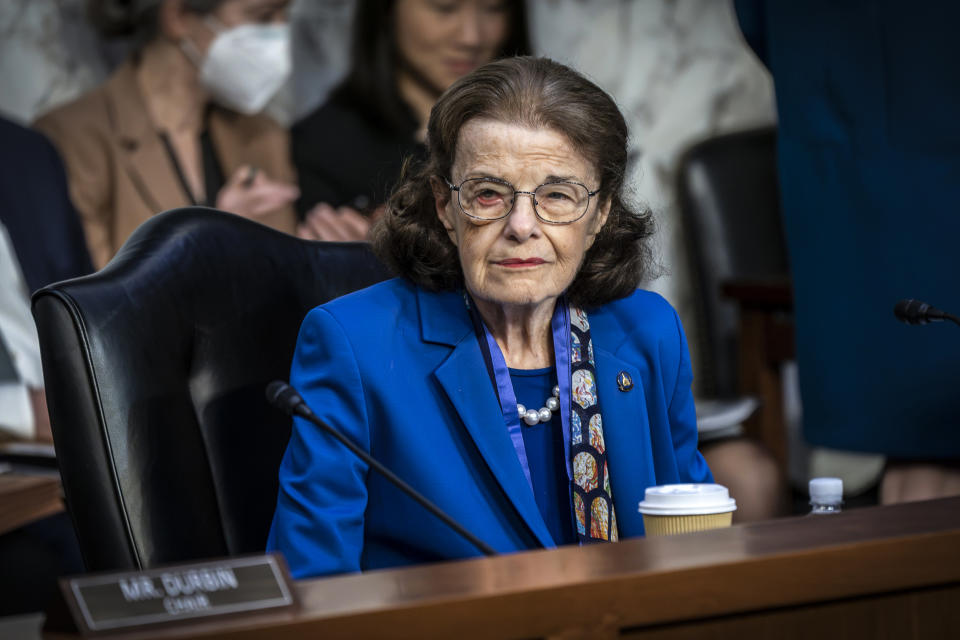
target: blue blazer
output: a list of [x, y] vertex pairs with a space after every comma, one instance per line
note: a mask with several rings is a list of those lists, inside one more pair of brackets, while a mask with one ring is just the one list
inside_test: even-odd
[[[320, 418], [342, 431], [498, 552], [509, 552], [554, 546], [504, 425], [499, 403], [461, 293], [430, 293], [397, 278], [338, 299], [311, 311], [301, 326], [290, 381]], [[675, 311], [656, 293], [641, 291], [589, 313], [610, 473], [620, 536], [643, 536], [643, 523], [637, 507], [649, 485], [713, 480], [697, 448], [696, 418], [691, 390], [692, 373], [684, 334]], [[295, 578], [476, 556], [477, 550], [318, 429], [298, 417], [281, 466], [278, 505], [266, 547], [283, 552]], [[620, 391], [615, 380], [622, 370], [636, 381], [632, 390]]]

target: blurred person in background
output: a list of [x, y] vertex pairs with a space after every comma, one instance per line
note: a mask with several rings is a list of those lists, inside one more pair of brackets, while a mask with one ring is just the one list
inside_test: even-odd
[[[52, 145], [40, 135], [0, 117], [0, 213], [0, 440], [53, 442], [45, 396], [38, 337], [30, 309], [30, 292], [53, 282], [82, 275], [92, 270], [80, 225], [67, 194], [68, 190], [63, 166]], [[0, 617], [41, 610], [56, 590], [56, 577], [84, 570], [70, 518], [63, 512], [21, 526], [0, 536]]]
[[[17, 259], [16, 250], [5, 225], [0, 222], [0, 441], [15, 440], [48, 444], [53, 441], [44, 391], [38, 340], [29, 305], [29, 293]], [[83, 570], [78, 544], [68, 515], [63, 511], [25, 524], [0, 534], [0, 616], [18, 615], [43, 609], [56, 591], [58, 577]]]
[[207, 205], [234, 212], [292, 234], [296, 227], [292, 204], [298, 194], [289, 157], [288, 135], [277, 123], [260, 113], [290, 73], [289, 33], [285, 15], [289, 0], [90, 0], [90, 17], [105, 35], [134, 34], [140, 43], [135, 52], [102, 86], [38, 119], [35, 126], [50, 137], [66, 161], [71, 197], [81, 217], [94, 267], [104, 266], [138, 225], [158, 212], [187, 205]]
[[27, 301], [30, 293], [51, 283], [87, 274], [92, 268], [79, 219], [70, 200], [63, 163], [52, 144], [41, 135], [0, 116], [0, 203], [0, 221], [6, 229], [26, 286]]
[[960, 495], [960, 399], [957, 394], [960, 348], [955, 326], [908, 327], [895, 320], [892, 310], [896, 301], [913, 296], [954, 314], [960, 307], [960, 289], [957, 285], [960, 184], [960, 76], [949, 61], [960, 59], [960, 42], [955, 35], [960, 8], [956, 2], [897, 3], [813, 1], [800, 4], [755, 0], [736, 0], [737, 13], [744, 36], [775, 78], [778, 113], [778, 166], [782, 208], [792, 276], [804, 437], [813, 445], [842, 451], [883, 454], [888, 458], [878, 489], [881, 504]]
[[30, 312], [30, 296], [32, 292], [50, 283], [83, 275], [93, 271], [79, 222], [69, 198], [63, 165], [52, 145], [41, 135], [0, 117], [0, 201], [3, 205], [0, 209], [0, 438], [35, 439], [48, 442], [52, 439], [46, 407], [37, 334]]
[[443, 91], [461, 77], [485, 63], [502, 56], [528, 54], [530, 50], [525, 9], [523, 1], [484, 0], [360, 0], [355, 13], [351, 70], [326, 103], [293, 126], [293, 159], [298, 172], [302, 194], [297, 208], [303, 217], [299, 235], [312, 239], [345, 241], [365, 239], [373, 219], [398, 178], [405, 156], [425, 157], [423, 142], [430, 110]]

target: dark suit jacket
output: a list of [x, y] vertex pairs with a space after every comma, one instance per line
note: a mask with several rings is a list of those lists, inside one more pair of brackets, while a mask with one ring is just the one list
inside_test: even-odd
[[[499, 553], [555, 546], [520, 465], [462, 295], [456, 292], [430, 293], [398, 278], [337, 299], [310, 312], [301, 328], [290, 380], [320, 417], [353, 439]], [[691, 367], [685, 339], [677, 314], [660, 296], [643, 290], [590, 312], [597, 382], [619, 537], [643, 536], [643, 522], [637, 508], [648, 485], [713, 481], [698, 450]], [[378, 568], [478, 555], [478, 551], [311, 424], [298, 418], [281, 468], [278, 505], [267, 547], [283, 552], [295, 577]], [[625, 371], [637, 384], [626, 392], [618, 389], [617, 376]]]
[[423, 145], [414, 140], [416, 123], [412, 121], [407, 129], [397, 130], [376, 123], [345, 95], [335, 94], [332, 99], [294, 125], [292, 132], [293, 161], [298, 174], [301, 194], [297, 209], [301, 216], [318, 203], [324, 202], [333, 206], [350, 206], [361, 211], [367, 211], [383, 204], [398, 179], [404, 159], [411, 155], [422, 157], [425, 152]]
[[53, 146], [41, 135], [0, 118], [0, 219], [10, 235], [18, 261], [29, 289], [33, 291], [51, 283], [89, 273], [92, 269], [79, 219], [70, 201], [64, 168]]

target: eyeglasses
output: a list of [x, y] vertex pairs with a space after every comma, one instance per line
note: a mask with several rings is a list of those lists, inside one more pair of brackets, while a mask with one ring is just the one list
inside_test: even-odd
[[528, 195], [532, 197], [535, 214], [541, 221], [551, 224], [570, 224], [582, 218], [588, 210], [590, 198], [596, 195], [600, 190], [591, 191], [582, 183], [567, 181], [559, 181], [542, 184], [532, 192], [516, 190], [513, 185], [506, 181], [498, 178], [483, 177], [466, 179], [457, 187], [444, 177], [449, 189], [458, 193], [458, 204], [465, 215], [478, 220], [489, 221], [501, 219], [509, 215], [514, 207], [517, 195]]

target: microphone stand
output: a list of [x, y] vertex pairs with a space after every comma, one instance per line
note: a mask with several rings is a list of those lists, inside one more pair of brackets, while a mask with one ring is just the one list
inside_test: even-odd
[[269, 384], [267, 388], [267, 398], [269, 402], [289, 415], [297, 415], [311, 422], [333, 437], [346, 447], [355, 455], [456, 532], [487, 556], [498, 555], [495, 550], [467, 530], [446, 513], [347, 437], [320, 419], [309, 407], [296, 390], [286, 383], [276, 381]]

